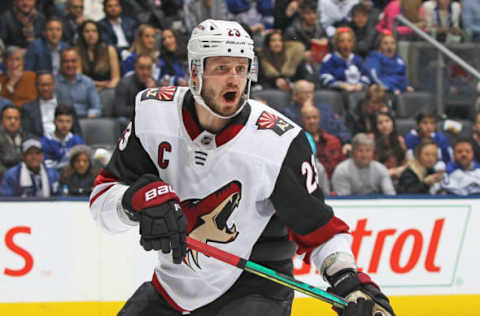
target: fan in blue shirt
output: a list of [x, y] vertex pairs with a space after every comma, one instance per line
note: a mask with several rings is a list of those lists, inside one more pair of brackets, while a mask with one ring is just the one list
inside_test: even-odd
[[73, 146], [80, 144], [85, 144], [85, 141], [78, 135], [72, 134], [73, 119], [74, 113], [72, 108], [64, 105], [58, 105], [55, 111], [55, 130], [52, 134], [48, 134], [41, 139], [42, 149], [44, 155], [45, 163], [48, 168], [53, 168], [59, 170], [68, 164], [68, 153]]
[[399, 94], [406, 91], [410, 92], [414, 90], [407, 78], [406, 70], [407, 70], [405, 62], [396, 52], [397, 46], [395, 38], [390, 34], [382, 34], [378, 51], [372, 51], [368, 56], [365, 63], [371, 77], [373, 81], [394, 93], [395, 94]]
[[322, 85], [331, 88], [335, 88], [350, 91], [360, 91], [369, 86], [371, 82], [366, 68], [363, 63], [362, 59], [357, 55], [353, 54], [355, 40], [355, 36], [352, 30], [347, 27], [339, 27], [333, 38], [334, 52], [325, 56], [318, 73], [317, 78]]

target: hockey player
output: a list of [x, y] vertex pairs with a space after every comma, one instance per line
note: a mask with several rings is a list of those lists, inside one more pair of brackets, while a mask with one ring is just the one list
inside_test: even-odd
[[188, 249], [185, 242], [186, 235], [224, 250], [260, 263], [282, 273], [292, 275], [293, 265], [291, 259], [294, 253], [303, 254], [306, 262], [313, 262], [330, 283], [332, 292], [352, 300], [360, 296], [369, 297], [340, 311], [342, 316], [371, 316], [380, 307], [386, 315], [394, 315], [387, 298], [367, 275], [357, 272], [350, 246], [351, 240], [347, 225], [333, 214], [333, 210], [325, 204], [321, 190], [318, 186], [314, 160], [309, 144], [301, 128], [271, 108], [249, 99], [250, 85], [256, 76], [253, 42], [246, 31], [236, 22], [205, 20], [194, 29], [188, 44], [188, 56], [190, 76], [189, 88], [167, 87], [146, 89], [137, 95], [133, 119], [125, 130], [108, 165], [97, 178], [90, 200], [93, 217], [108, 232], [117, 234], [139, 225], [140, 243], [146, 250], [158, 250], [158, 262], [151, 281], [141, 285], [121, 310], [119, 315], [176, 315], [235, 316], [240, 315], [285, 316], [290, 314], [293, 297], [292, 290]]

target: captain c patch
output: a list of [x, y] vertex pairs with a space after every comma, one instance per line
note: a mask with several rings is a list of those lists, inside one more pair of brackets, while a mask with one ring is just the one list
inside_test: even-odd
[[280, 136], [289, 130], [293, 128], [292, 124], [274, 114], [270, 113], [266, 111], [263, 111], [256, 123], [258, 129], [261, 130], [269, 129], [273, 131]]

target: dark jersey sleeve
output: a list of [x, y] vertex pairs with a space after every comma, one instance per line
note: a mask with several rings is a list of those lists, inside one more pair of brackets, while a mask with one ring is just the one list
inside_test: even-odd
[[325, 203], [322, 191], [318, 184], [313, 153], [303, 130], [297, 136], [290, 145], [289, 149], [282, 165], [271, 199], [279, 219], [288, 227], [290, 234], [290, 239], [296, 242], [298, 246], [298, 253], [309, 252], [329, 239], [334, 235], [340, 233], [348, 232], [348, 226], [341, 220], [334, 216], [333, 209]]
[[135, 132], [135, 124], [133, 120], [127, 127], [120, 138], [111, 159], [105, 169], [109, 174], [123, 183], [130, 184], [136, 181], [141, 176], [148, 173], [158, 176], [158, 171], [154, 163], [148, 154], [142, 146], [140, 141]]

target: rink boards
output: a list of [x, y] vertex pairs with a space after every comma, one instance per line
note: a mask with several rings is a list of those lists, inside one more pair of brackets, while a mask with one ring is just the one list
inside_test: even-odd
[[[124, 300], [130, 296], [140, 283], [151, 278], [156, 254], [144, 252], [138, 244], [138, 234], [136, 230], [113, 236], [103, 233], [95, 224], [90, 215], [87, 202], [58, 201], [54, 202], [0, 202], [0, 211], [3, 216], [0, 225], [0, 315], [106, 315], [115, 315]], [[479, 244], [480, 240], [480, 199], [334, 199], [327, 202], [334, 207], [337, 215], [350, 225], [353, 238], [352, 249], [357, 259], [358, 266], [375, 280], [391, 298], [398, 315], [424, 316], [431, 315], [478, 315], [480, 308]], [[292, 315], [336, 315], [327, 304], [299, 295], [295, 302]], [[295, 258], [295, 274], [298, 279], [322, 287], [326, 286], [313, 268], [304, 264], [301, 260]]]

